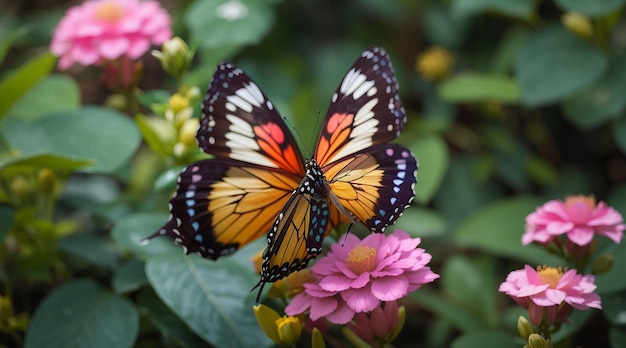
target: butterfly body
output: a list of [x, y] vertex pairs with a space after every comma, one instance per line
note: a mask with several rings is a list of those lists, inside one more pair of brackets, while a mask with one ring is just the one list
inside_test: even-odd
[[292, 135], [273, 105], [256, 84], [240, 69], [229, 63], [220, 64], [214, 75], [203, 104], [203, 116], [197, 138], [200, 147], [215, 158], [195, 163], [184, 169], [179, 178], [177, 191], [171, 200], [169, 221], [152, 236], [169, 235], [184, 246], [186, 253], [195, 252], [211, 260], [229, 254], [265, 233], [269, 244], [264, 252], [260, 285], [277, 280], [304, 267], [321, 252], [323, 240], [331, 228], [342, 222], [360, 222], [373, 232], [382, 232], [397, 219], [413, 199], [418, 164], [410, 151], [401, 145], [387, 143], [400, 134], [406, 122], [406, 115], [397, 92], [397, 83], [387, 54], [380, 48], [374, 47], [363, 52], [350, 69], [331, 98], [331, 104], [323, 122], [313, 157], [305, 162]]

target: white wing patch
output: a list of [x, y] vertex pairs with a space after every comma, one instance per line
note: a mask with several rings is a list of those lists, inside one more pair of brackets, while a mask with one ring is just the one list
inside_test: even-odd
[[270, 167], [277, 168], [276, 164], [258, 152], [260, 148], [254, 139], [255, 135], [252, 126], [240, 118], [232, 114], [228, 114], [224, 116], [230, 123], [229, 130], [224, 136], [227, 140], [225, 145], [231, 149], [229, 156], [230, 158], [238, 160], [257, 164]]

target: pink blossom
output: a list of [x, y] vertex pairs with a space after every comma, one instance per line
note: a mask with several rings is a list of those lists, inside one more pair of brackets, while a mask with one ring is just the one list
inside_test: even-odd
[[[334, 244], [328, 254], [316, 262], [311, 270], [317, 282], [304, 284], [304, 291], [294, 297], [284, 312], [290, 315], [297, 315], [309, 309], [312, 321], [325, 316], [331, 322], [342, 324], [351, 320], [355, 313], [371, 312], [383, 302], [395, 301], [417, 289], [423, 284], [431, 282], [439, 277], [426, 266], [431, 259], [431, 255], [426, 253], [424, 249], [417, 248], [421, 240], [417, 238], [412, 238], [404, 231], [397, 230], [389, 236], [380, 233], [374, 233], [361, 240], [352, 234], [347, 235], [344, 242]], [[328, 314], [341, 313], [341, 321], [334, 321]]]
[[499, 291], [511, 296], [519, 305], [529, 311], [531, 322], [537, 326], [543, 323], [548, 326], [561, 323], [568, 317], [572, 309], [585, 310], [589, 308], [601, 309], [601, 300], [598, 294], [594, 292], [596, 288], [594, 275], [578, 275], [575, 270], [565, 271], [561, 268], [543, 267], [536, 270], [527, 264], [524, 269], [511, 272], [500, 286]]
[[596, 204], [593, 196], [568, 196], [565, 201], [557, 200], [549, 201], [526, 217], [526, 230], [522, 238], [522, 244], [527, 245], [534, 241], [543, 244], [547, 244], [553, 241], [557, 236], [565, 234], [569, 241], [579, 246], [588, 245], [596, 234], [609, 238], [616, 243], [620, 243], [625, 226], [621, 214], [611, 207], [607, 206], [603, 201]]
[[376, 341], [381, 342], [391, 343], [399, 333], [404, 323], [404, 315], [400, 317], [400, 313], [404, 314], [404, 310], [399, 311], [398, 305], [396, 301], [385, 302], [383, 307], [377, 307], [370, 313], [357, 313], [354, 318], [353, 322], [349, 324], [349, 328], [359, 337], [364, 341], [374, 345]]
[[133, 59], [137, 59], [149, 50], [151, 45], [159, 45], [171, 37], [170, 17], [156, 1], [120, 0], [89, 0], [80, 5], [70, 8], [55, 29], [50, 47], [51, 52], [60, 57], [58, 65], [60, 69], [66, 69], [75, 63], [87, 66], [98, 64], [104, 60], [112, 60], [123, 56]]

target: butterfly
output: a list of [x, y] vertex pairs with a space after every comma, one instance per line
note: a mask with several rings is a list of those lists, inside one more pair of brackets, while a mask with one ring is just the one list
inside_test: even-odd
[[177, 190], [169, 203], [170, 217], [165, 225], [148, 238], [164, 235], [172, 237], [189, 253], [194, 252], [212, 260], [231, 253], [267, 233], [268, 245], [263, 254], [259, 296], [265, 283], [275, 281], [303, 268], [322, 251], [322, 241], [332, 227], [342, 222], [358, 221], [374, 232], [382, 232], [397, 219], [413, 200], [418, 162], [408, 149], [400, 145], [387, 143], [401, 134], [407, 120], [406, 114], [398, 95], [398, 86], [389, 57], [382, 48], [373, 47], [364, 51], [348, 71], [331, 99], [312, 158], [304, 161], [294, 138], [275, 107], [256, 84], [239, 68], [229, 63], [219, 64], [214, 74], [202, 106], [203, 115], [196, 138], [202, 150], [214, 157], [188, 165], [179, 176]]

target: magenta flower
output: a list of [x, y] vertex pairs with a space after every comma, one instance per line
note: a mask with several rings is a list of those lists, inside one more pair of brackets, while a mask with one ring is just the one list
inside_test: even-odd
[[594, 292], [596, 288], [594, 275], [578, 275], [575, 270], [565, 271], [561, 268], [543, 267], [536, 270], [527, 264], [524, 269], [511, 272], [500, 286], [499, 291], [511, 296], [519, 305], [529, 311], [530, 321], [538, 327], [543, 324], [547, 327], [551, 325], [557, 325], [565, 321], [573, 309], [584, 310], [591, 308], [601, 309], [601, 299], [598, 294]]
[[[346, 323], [351, 320], [355, 313], [371, 312], [383, 302], [396, 301], [425, 284], [431, 282], [439, 277], [426, 266], [431, 259], [431, 255], [426, 253], [424, 249], [417, 248], [421, 240], [417, 238], [412, 238], [404, 231], [397, 230], [389, 236], [375, 232], [362, 240], [352, 234], [348, 234], [343, 242], [332, 245], [330, 252], [312, 267], [312, 272], [318, 282], [304, 284], [304, 291], [294, 297], [285, 310], [288, 315], [296, 315], [309, 310], [312, 321], [325, 316], [329, 321], [341, 324]], [[331, 319], [330, 314], [338, 316]]]
[[53, 54], [60, 57], [58, 65], [60, 69], [66, 69], [74, 63], [78, 63], [85, 66], [98, 64], [104, 60], [113, 60], [123, 56], [134, 60], [146, 53], [151, 45], [159, 45], [171, 37], [170, 17], [156, 1], [120, 0], [91, 0], [69, 9], [56, 28], [49, 48]]
[[544, 245], [553, 241], [557, 236], [566, 234], [568, 240], [579, 246], [587, 246], [596, 234], [609, 238], [616, 243], [620, 243], [626, 225], [623, 224], [622, 216], [614, 209], [601, 202], [596, 205], [594, 196], [568, 196], [565, 201], [557, 200], [549, 201], [526, 217], [526, 230], [522, 238], [522, 244], [527, 245], [534, 241]]

